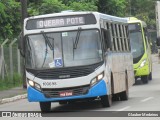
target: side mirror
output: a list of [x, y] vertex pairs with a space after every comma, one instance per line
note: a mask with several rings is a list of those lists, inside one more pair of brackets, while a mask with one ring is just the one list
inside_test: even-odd
[[20, 51], [21, 56], [24, 57], [25, 57], [24, 46], [24, 38], [22, 32], [21, 32], [18, 37], [18, 48]]
[[160, 37], [157, 37], [157, 42], [156, 40], [157, 46], [160, 46]]

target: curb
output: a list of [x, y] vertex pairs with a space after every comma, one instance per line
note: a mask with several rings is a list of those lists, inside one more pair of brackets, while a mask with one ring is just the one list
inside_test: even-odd
[[16, 101], [18, 100], [27, 98], [27, 94], [21, 94], [23, 95], [19, 95], [9, 98], [0, 99], [0, 104], [3, 104]]

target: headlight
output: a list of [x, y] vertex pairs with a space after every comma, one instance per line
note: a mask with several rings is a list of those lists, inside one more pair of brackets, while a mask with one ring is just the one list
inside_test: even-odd
[[99, 80], [103, 78], [104, 74], [102, 72], [101, 74], [97, 76], [97, 80]]
[[98, 75], [98, 76], [91, 80], [90, 85], [93, 86], [94, 85], [104, 77], [104, 72], [102, 72], [102, 73]]
[[28, 84], [32, 87], [40, 91], [41, 91], [41, 86], [37, 83], [29, 79], [26, 80], [28, 80]]
[[35, 89], [39, 90], [40, 92], [41, 90], [41, 86], [39, 84], [35, 83]]
[[146, 64], [147, 60], [145, 58], [140, 65], [139, 67], [142, 67]]
[[91, 83], [91, 87], [92, 86], [97, 83], [97, 79], [95, 77], [93, 80], [92, 78], [90, 85]]
[[34, 82], [32, 80], [28, 80], [29, 85], [33, 87], [34, 87]]

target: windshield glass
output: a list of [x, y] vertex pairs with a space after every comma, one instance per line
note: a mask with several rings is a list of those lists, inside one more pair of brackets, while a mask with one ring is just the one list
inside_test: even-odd
[[144, 43], [142, 37], [141, 31], [130, 31], [130, 35], [131, 45], [131, 49], [133, 56], [133, 58], [137, 58], [143, 55], [144, 53]]
[[[71, 31], [55, 33], [42, 33], [41, 34], [29, 35], [26, 38], [26, 66], [27, 68], [36, 69], [48, 69], [60, 67], [65, 67], [80, 66], [93, 64], [102, 61], [102, 52], [100, 39], [98, 30], [82, 30], [80, 31], [78, 39], [76, 39], [78, 31]], [[76, 48], [74, 48], [74, 45], [76, 41], [77, 43]], [[51, 44], [52, 48], [48, 46]], [[44, 35], [44, 34], [45, 34], [45, 38]]]
[[139, 31], [134, 31], [130, 32], [131, 47], [132, 55], [133, 53], [133, 58], [137, 58], [142, 56], [144, 53], [144, 45], [141, 32]]

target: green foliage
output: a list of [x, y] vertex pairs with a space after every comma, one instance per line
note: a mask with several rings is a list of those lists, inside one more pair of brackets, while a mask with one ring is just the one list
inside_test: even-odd
[[41, 14], [56, 13], [61, 11], [67, 8], [66, 6], [59, 1], [57, 0], [43, 0], [42, 4], [39, 8], [40, 14]]
[[15, 2], [15, 0], [1, 0], [0, 5], [0, 32], [1, 30], [0, 35], [0, 40], [3, 39], [9, 38], [16, 37], [20, 30], [20, 20], [21, 16], [20, 11], [20, 6], [19, 2]]
[[[123, 16], [121, 17], [130, 16], [134, 16], [147, 22], [148, 26], [151, 28], [156, 28], [155, 17], [155, 1], [157, 0], [27, 0], [28, 4], [28, 12], [29, 16], [33, 16], [43, 14], [56, 13], [65, 10], [86, 11], [99, 11], [99, 12], [117, 16]], [[5, 39], [8, 38], [12, 38], [17, 37], [20, 32], [21, 28], [21, 11], [20, 0], [0, 0], [0, 42]]]
[[36, 2], [32, 1], [29, 5], [28, 12], [30, 16], [36, 15], [43, 14], [55, 13], [60, 12], [64, 10], [68, 10], [83, 11], [97, 11], [97, 6], [95, 5], [95, 1], [85, 0], [76, 0], [78, 1], [72, 0], [41, 0], [41, 2]]
[[56, 13], [61, 11], [65, 9], [67, 9], [67, 8], [64, 4], [63, 5], [61, 1], [55, 0], [41, 0], [41, 2], [33, 2], [29, 4], [29, 6], [28, 10], [29, 16], [32, 16], [42, 14]]
[[156, 27], [156, 23], [155, 19], [153, 19], [149, 17], [149, 13], [147, 12], [143, 12], [145, 13], [140, 13], [135, 15], [136, 17], [146, 22], [148, 26], [148, 28], [153, 29], [157, 28]]
[[124, 16], [126, 11], [126, 9], [125, 11], [127, 3], [126, 0], [98, 0], [97, 4], [98, 8], [98, 11], [104, 13], [111, 15], [120, 16]]
[[88, 3], [84, 1], [82, 2], [72, 2], [69, 7], [70, 7], [70, 9], [77, 11], [97, 11], [97, 6], [95, 6], [93, 2], [88, 2]]
[[129, 9], [131, 10], [131, 15], [134, 16], [135, 16], [140, 19], [146, 22], [149, 28], [154, 29], [156, 28], [155, 13], [155, 1], [157, 0], [130, 0], [130, 5], [131, 5]]
[[2, 90], [6, 90], [12, 88], [20, 86], [22, 86], [22, 76], [17, 73], [14, 73], [13, 78], [13, 82], [10, 76], [6, 76], [4, 79], [0, 79], [0, 92]]

